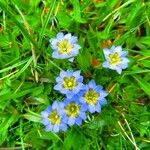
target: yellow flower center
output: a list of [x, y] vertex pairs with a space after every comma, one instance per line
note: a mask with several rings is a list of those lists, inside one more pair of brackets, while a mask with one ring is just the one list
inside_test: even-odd
[[110, 64], [117, 65], [122, 61], [121, 57], [120, 56], [117, 52], [114, 53], [109, 55], [110, 60]]
[[100, 96], [100, 94], [96, 92], [92, 89], [89, 90], [89, 91], [84, 94], [84, 99], [85, 97], [86, 103], [87, 103], [91, 105], [93, 105], [97, 104], [99, 96]]
[[75, 87], [76, 87], [78, 83], [76, 82], [75, 77], [71, 76], [73, 77], [66, 77], [64, 78], [63, 87], [69, 90], [71, 90]]
[[72, 51], [73, 45], [66, 39], [64, 39], [64, 40], [58, 43], [58, 52], [61, 54], [68, 54]]
[[55, 110], [52, 112], [51, 113], [48, 117], [51, 121], [51, 122], [53, 125], [56, 124], [60, 124], [61, 123], [61, 119], [57, 111], [58, 110]]
[[69, 117], [78, 117], [80, 111], [80, 107], [77, 103], [73, 102], [71, 103], [67, 106], [66, 107], [66, 112]]

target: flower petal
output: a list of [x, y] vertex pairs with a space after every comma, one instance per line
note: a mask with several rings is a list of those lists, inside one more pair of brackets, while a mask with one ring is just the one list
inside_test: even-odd
[[68, 125], [71, 126], [75, 124], [75, 118], [73, 117], [69, 117], [68, 121]]
[[81, 126], [82, 122], [82, 120], [79, 116], [77, 119], [76, 117], [76, 124], [79, 126]]
[[99, 103], [101, 104], [99, 105], [103, 105], [107, 104], [107, 101], [104, 97], [103, 99], [100, 99]]
[[95, 111], [95, 105], [89, 105], [89, 112], [94, 113]]
[[59, 125], [54, 125], [53, 128], [53, 130], [56, 134], [59, 130]]
[[62, 40], [64, 38], [64, 34], [61, 32], [60, 31], [57, 35], [57, 38], [58, 40]]

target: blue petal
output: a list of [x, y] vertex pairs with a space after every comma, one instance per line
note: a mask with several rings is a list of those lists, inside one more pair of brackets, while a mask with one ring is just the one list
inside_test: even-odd
[[50, 106], [48, 106], [45, 111], [47, 111], [49, 114], [52, 110], [52, 107]]
[[59, 130], [59, 125], [54, 125], [53, 128], [53, 130], [56, 134]]
[[114, 52], [116, 52], [121, 55], [122, 49], [122, 47], [120, 46], [118, 46], [114, 48]]
[[57, 77], [56, 80], [57, 82], [61, 82], [62, 84], [63, 80], [61, 77]]
[[74, 45], [73, 50], [73, 51], [80, 52], [77, 50], [81, 49], [81, 46], [78, 44], [74, 44], [73, 47]]
[[78, 105], [80, 105], [79, 98], [77, 95], [75, 95], [70, 99], [68, 99], [68, 104], [71, 104], [69, 103], [74, 102]]
[[89, 105], [89, 112], [94, 113], [95, 111], [95, 105]]
[[58, 40], [62, 40], [64, 38], [64, 34], [61, 32], [60, 31], [57, 35], [57, 38]]
[[42, 120], [42, 124], [47, 125], [51, 122], [50, 121], [48, 118], [46, 118]]
[[51, 47], [56, 50], [58, 48], [57, 43], [60, 42], [56, 39], [52, 39], [50, 40], [51, 44]]
[[106, 59], [109, 57], [110, 51], [108, 48], [104, 48], [103, 51]]
[[110, 50], [113, 51], [114, 51], [115, 47], [114, 45], [113, 45]]
[[62, 109], [64, 108], [64, 103], [62, 102], [58, 102], [59, 108]]
[[105, 68], [109, 68], [110, 65], [108, 61], [106, 61], [101, 65]]
[[118, 66], [116, 65], [109, 65], [108, 69], [109, 68], [113, 70], [117, 70]]
[[120, 65], [122, 69], [126, 69], [128, 66], [128, 64], [130, 60], [127, 58], [123, 57], [122, 60], [122, 61], [121, 65]]
[[81, 97], [80, 96], [79, 101], [82, 103], [86, 103], [85, 98]]
[[68, 90], [64, 88], [63, 88], [60, 90], [59, 91], [64, 94], [68, 93]]
[[77, 76], [77, 81], [79, 82], [83, 82], [83, 76], [79, 76], [78, 78]]
[[76, 94], [80, 97], [84, 95], [86, 91], [84, 89], [84, 84], [82, 89], [80, 89], [80, 91]]
[[103, 88], [102, 86], [98, 85], [94, 88], [95, 91], [99, 93]]
[[62, 131], [66, 131], [67, 129], [67, 125], [66, 124], [62, 124], [61, 126], [60, 124], [60, 128]]
[[69, 117], [68, 121], [68, 125], [71, 126], [75, 124], [75, 119], [77, 119], [73, 117]]
[[80, 90], [82, 86], [79, 85], [79, 84], [75, 87], [74, 87], [73, 91], [72, 91], [74, 95], [78, 93]]
[[68, 117], [65, 115], [64, 117], [63, 115], [62, 122], [67, 123], [68, 123]]
[[61, 55], [57, 53], [59, 52], [57, 51], [53, 51], [52, 56], [54, 58], [61, 59]]
[[121, 74], [122, 73], [122, 69], [123, 68], [119, 67], [115, 70], [119, 73], [117, 74]]
[[84, 121], [87, 117], [85, 112], [80, 112], [79, 115]]
[[48, 131], [52, 131], [52, 129], [53, 125], [50, 124], [46, 126], [45, 130], [48, 132]]
[[128, 58], [124, 57], [121, 58], [123, 59], [122, 63], [129, 63], [130, 61]]
[[88, 88], [94, 89], [96, 85], [95, 81], [93, 80], [91, 80], [88, 85], [90, 87]]
[[87, 111], [88, 108], [86, 103], [82, 103], [81, 106], [81, 111], [83, 112]]
[[100, 112], [101, 112], [101, 105], [98, 103], [95, 107], [95, 111]]
[[109, 93], [103, 90], [101, 90], [100, 95], [100, 97], [101, 99], [107, 96], [108, 94]]
[[81, 71], [80, 70], [76, 70], [78, 71], [73, 72], [73, 76], [77, 78], [81, 76], [80, 75]]
[[60, 108], [59, 106], [58, 111], [58, 115], [62, 117], [64, 114], [65, 116], [65, 112], [64, 108]]
[[73, 62], [74, 61], [74, 57], [73, 57], [69, 59], [68, 58], [69, 62]]
[[54, 88], [56, 90], [61, 91], [62, 89], [62, 85], [59, 83], [55, 85]]
[[58, 40], [55, 38], [51, 38], [49, 41], [50, 43], [54, 40]]
[[70, 42], [74, 44], [78, 42], [78, 40], [77, 36], [72, 36], [70, 40]]
[[104, 98], [102, 99], [100, 99], [99, 102], [100, 105], [104, 105], [107, 104], [107, 100]]
[[83, 88], [86, 92], [90, 89], [88, 84], [87, 84], [83, 86]]
[[60, 77], [62, 78], [67, 77], [67, 72], [63, 71], [60, 72]]
[[64, 103], [66, 106], [69, 102], [70, 104], [70, 99], [66, 98], [64, 99]]
[[122, 69], [126, 69], [128, 66], [128, 64], [126, 63], [122, 64], [121, 67]]
[[66, 71], [67, 73], [68, 78], [69, 77], [73, 76], [73, 70], [68, 70]]
[[66, 94], [67, 98], [71, 98], [75, 95], [72, 91], [67, 93]]
[[128, 51], [122, 51], [121, 53], [121, 57], [124, 57], [128, 55]]
[[82, 90], [84, 86], [84, 84], [80, 82], [78, 82], [78, 85], [74, 88], [79, 88], [77, 89]]
[[46, 111], [42, 111], [41, 113], [42, 117], [47, 118], [49, 115], [50, 114]]
[[76, 124], [79, 126], [81, 126], [82, 122], [82, 120], [79, 116], [77, 119], [76, 117]]
[[79, 54], [79, 50], [78, 50], [74, 48], [73, 48], [71, 53], [70, 56], [70, 57], [73, 56], [75, 57], [76, 56]]
[[54, 101], [52, 105], [52, 108], [53, 110], [58, 108], [59, 106], [57, 101]]
[[72, 36], [69, 32], [68, 34], [64, 35], [64, 39], [66, 39], [70, 40]]

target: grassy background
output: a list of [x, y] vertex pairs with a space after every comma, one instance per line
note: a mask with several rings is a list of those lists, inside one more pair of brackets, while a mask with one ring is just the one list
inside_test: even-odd
[[[150, 149], [150, 82], [150, 0], [68, 0], [1, 0], [0, 3], [0, 145], [1, 149], [37, 149], [41, 150], [48, 149], [61, 150], [59, 149], [70, 150], [97, 150], [101, 149], [108, 150], [125, 150], [138, 149], [146, 150]], [[40, 112], [43, 110], [56, 99], [61, 100], [63, 99], [62, 95], [53, 90], [56, 76], [58, 76], [60, 69], [71, 69], [76, 70], [80, 69], [85, 79], [85, 83], [91, 79], [95, 79], [96, 83], [104, 86], [110, 93], [108, 97], [108, 105], [104, 106], [100, 114], [95, 114], [94, 117], [90, 116], [87, 122], [80, 127], [75, 126], [71, 128], [65, 133], [54, 134], [50, 132], [46, 133], [44, 127], [41, 123]], [[71, 63], [66, 60], [56, 60], [51, 58], [52, 50], [49, 45], [49, 39], [54, 36], [60, 31], [66, 32], [71, 32], [79, 37], [79, 42], [82, 47], [79, 54], [74, 63]], [[122, 45], [129, 53], [130, 63], [128, 69], [124, 71], [122, 75], [119, 75], [114, 71], [102, 68], [101, 64], [104, 60], [102, 48], [111, 46], [112, 45]]]

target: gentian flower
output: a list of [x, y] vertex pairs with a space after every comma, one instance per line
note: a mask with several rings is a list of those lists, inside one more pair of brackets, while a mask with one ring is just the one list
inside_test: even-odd
[[66, 114], [63, 118], [64, 122], [70, 126], [74, 125], [75, 124], [79, 125], [79, 127], [82, 123], [83, 122], [81, 121], [86, 119], [86, 109], [87, 111], [86, 105], [81, 104], [79, 101], [79, 97], [76, 95], [74, 96], [70, 99], [66, 98], [64, 101], [65, 107], [64, 107]]
[[56, 35], [58, 36], [55, 38], [50, 39], [51, 46], [53, 50], [53, 52], [52, 57], [58, 59], [64, 59], [72, 57], [77, 56], [79, 52], [80, 47], [81, 48], [79, 44], [78, 45], [78, 40], [76, 36], [73, 36], [69, 33], [64, 35], [62, 32], [60, 32]]
[[67, 98], [71, 98], [72, 97], [76, 94], [82, 89], [83, 85], [82, 80], [83, 82], [83, 78], [80, 74], [80, 71], [77, 71], [73, 72], [72, 70], [68, 70], [65, 72], [66, 71], [61, 71], [60, 74], [60, 76], [56, 78], [57, 83], [54, 87], [54, 89], [60, 91], [60, 93], [65, 94], [66, 94]]
[[104, 48], [104, 53], [106, 60], [103, 64], [103, 67], [113, 69], [111, 70], [116, 70], [120, 75], [122, 71], [122, 69], [126, 69], [128, 66], [129, 60], [126, 56], [128, 55], [128, 52], [127, 51], [123, 51], [121, 46], [116, 46], [118, 47], [112, 46], [111, 49]]
[[65, 131], [67, 130], [67, 126], [63, 121], [62, 119], [65, 113], [64, 109], [64, 105], [63, 102], [54, 101], [51, 107], [50, 105], [46, 110], [41, 112], [42, 118], [42, 125], [43, 123], [46, 127], [45, 130], [48, 131], [59, 132], [60, 130]]
[[83, 91], [79, 93], [80, 98], [80, 102], [86, 105], [88, 111], [92, 113], [96, 112], [100, 112], [101, 110], [101, 106], [106, 104], [107, 102], [105, 98], [108, 94], [106, 91], [104, 91], [102, 86], [98, 85], [97, 86], [94, 80], [91, 80], [83, 89]]

